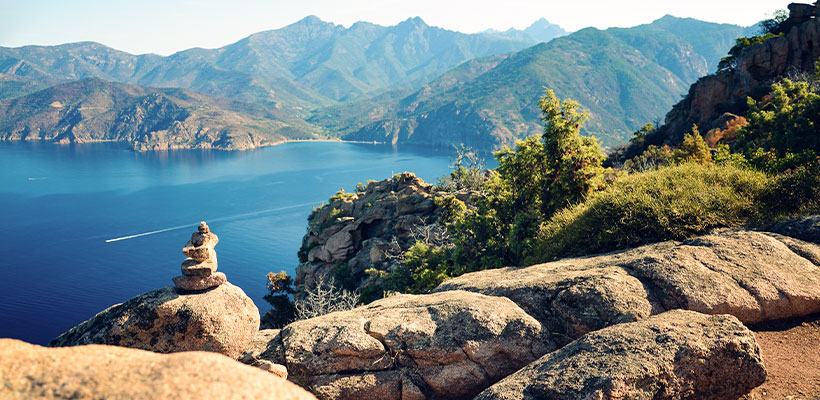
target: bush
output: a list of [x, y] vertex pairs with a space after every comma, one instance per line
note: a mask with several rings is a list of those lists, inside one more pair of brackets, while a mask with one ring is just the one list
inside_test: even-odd
[[325, 276], [320, 277], [314, 288], [305, 291], [304, 296], [300, 299], [295, 300], [293, 303], [295, 310], [296, 319], [300, 320], [312, 318], [320, 316], [333, 312], [351, 310], [359, 303], [359, 297], [358, 293], [337, 287], [334, 278], [327, 279]]
[[820, 152], [820, 95], [812, 92], [808, 82], [793, 82], [785, 78], [783, 82], [772, 84], [770, 100], [757, 102], [749, 97], [747, 117], [749, 123], [738, 130], [738, 138], [734, 146], [735, 151], [744, 153], [751, 164], [757, 168], [771, 172], [781, 172], [813, 161]]
[[272, 309], [267, 311], [262, 317], [261, 322], [261, 326], [268, 329], [281, 328], [294, 320], [296, 315], [296, 310], [290, 298], [294, 292], [293, 281], [284, 270], [277, 274], [270, 272], [267, 276], [268, 281], [267, 286], [269, 293], [264, 296], [265, 301], [272, 305]]
[[596, 253], [631, 247], [645, 243], [673, 239], [681, 240], [704, 232], [711, 228], [725, 226], [741, 226], [762, 220], [764, 211], [755, 201], [770, 180], [764, 173], [728, 166], [688, 163], [643, 173], [628, 175], [584, 203], [561, 211], [541, 227], [533, 253], [525, 260], [530, 263], [544, 262], [562, 256]]

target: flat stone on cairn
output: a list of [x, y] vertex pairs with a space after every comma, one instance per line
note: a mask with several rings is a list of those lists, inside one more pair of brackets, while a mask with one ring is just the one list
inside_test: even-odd
[[173, 278], [176, 287], [185, 290], [203, 290], [219, 286], [227, 281], [225, 274], [217, 271], [217, 260], [214, 248], [218, 241], [218, 236], [211, 232], [207, 225], [203, 220], [198, 227], [198, 231], [194, 233], [183, 249], [183, 253], [188, 256], [181, 265], [182, 275]]

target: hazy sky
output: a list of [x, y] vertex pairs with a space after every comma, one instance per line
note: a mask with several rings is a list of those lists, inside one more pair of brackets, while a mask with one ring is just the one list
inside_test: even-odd
[[48, 45], [89, 40], [133, 53], [155, 53], [165, 55], [191, 47], [215, 48], [234, 42], [254, 32], [282, 27], [313, 13], [324, 20], [348, 26], [356, 21], [363, 20], [385, 25], [393, 25], [409, 17], [420, 16], [429, 24], [463, 32], [475, 32], [490, 28], [504, 30], [510, 27], [523, 28], [542, 16], [570, 31], [590, 26], [599, 28], [632, 26], [650, 22], [666, 14], [748, 26], [770, 15], [773, 10], [785, 8], [791, 1], [767, 0], [587, 0], [376, 0], [229, 0], [0, 0], [0, 46], [14, 47], [31, 44]]

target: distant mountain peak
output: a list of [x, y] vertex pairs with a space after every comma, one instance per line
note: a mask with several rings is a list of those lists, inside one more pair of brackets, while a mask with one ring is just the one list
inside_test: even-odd
[[309, 15], [294, 23], [294, 25], [297, 24], [304, 25], [308, 24], [312, 25], [321, 24], [326, 24], [330, 23], [322, 20], [322, 19], [315, 15]]
[[413, 17], [411, 17], [399, 23], [397, 26], [404, 25], [421, 26], [425, 26], [425, 27], [429, 26], [421, 17], [417, 16]]

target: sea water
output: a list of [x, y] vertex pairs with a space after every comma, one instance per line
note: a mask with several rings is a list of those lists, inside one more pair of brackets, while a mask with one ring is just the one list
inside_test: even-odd
[[411, 171], [431, 183], [448, 171], [452, 152], [362, 144], [330, 142], [300, 142], [241, 152], [192, 150], [140, 153], [129, 151], [120, 144], [59, 145], [44, 143], [0, 143], [0, 337], [12, 337], [41, 345], [106, 308], [153, 289], [172, 285], [171, 278], [180, 274], [181, 249], [203, 219], [220, 238], [217, 248], [219, 270], [250, 296], [262, 312], [270, 308], [264, 301], [267, 272], [285, 270], [292, 275], [298, 263], [297, 254], [310, 212], [340, 189], [354, 192], [356, 183], [371, 179], [382, 180], [402, 171]]

